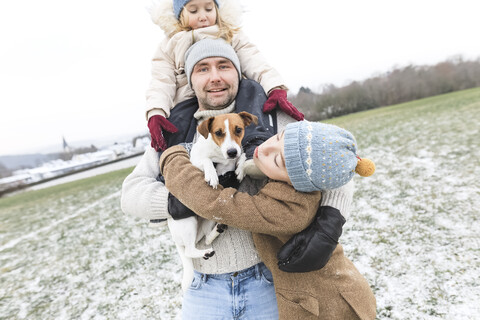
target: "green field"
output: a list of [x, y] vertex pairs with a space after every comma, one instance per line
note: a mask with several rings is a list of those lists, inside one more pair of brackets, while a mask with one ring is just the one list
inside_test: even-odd
[[[356, 191], [351, 214], [347, 221], [341, 240], [347, 254], [369, 281], [377, 297], [378, 319], [477, 319], [480, 312], [480, 225], [479, 221], [480, 195], [480, 89], [473, 89], [354, 114], [327, 121], [349, 129], [356, 136], [360, 156], [374, 159], [377, 172], [370, 178], [355, 177]], [[177, 317], [181, 301], [180, 286], [181, 264], [167, 230], [149, 228], [145, 222], [123, 214], [120, 209], [121, 183], [131, 168], [41, 190], [27, 192], [0, 199], [0, 319], [171, 319]]]

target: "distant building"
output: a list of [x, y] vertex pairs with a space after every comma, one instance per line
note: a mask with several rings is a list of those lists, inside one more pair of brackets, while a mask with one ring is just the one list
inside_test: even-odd
[[[141, 153], [150, 145], [150, 139], [146, 137], [140, 137], [134, 140], [135, 146], [130, 142], [118, 143], [93, 152], [74, 154], [70, 160], [57, 159], [42, 163], [41, 165], [34, 168], [22, 169], [16, 170], [12, 172], [12, 176], [6, 178], [0, 179], [0, 196], [5, 192], [9, 192], [13, 189], [22, 188], [35, 183], [65, 175], [109, 163]], [[64, 137], [62, 137], [63, 143], [63, 148], [66, 153], [76, 151], [69, 146]]]
[[16, 175], [0, 179], [0, 193], [8, 189], [10, 189], [22, 186], [32, 182], [32, 179], [30, 174], [18, 174], [20, 175]]
[[133, 140], [133, 148], [135, 152], [145, 151], [147, 148], [151, 143], [150, 137], [145, 136], [141, 136], [139, 137], [135, 137]]
[[70, 153], [72, 150], [68, 144], [67, 143], [64, 136], [62, 136], [63, 142], [63, 149], [65, 153]]

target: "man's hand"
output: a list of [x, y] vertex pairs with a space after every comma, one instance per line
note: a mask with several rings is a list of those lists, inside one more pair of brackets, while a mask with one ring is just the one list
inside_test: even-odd
[[321, 269], [326, 265], [338, 243], [338, 240], [342, 233], [342, 227], [345, 221], [339, 210], [328, 206], [321, 206], [318, 210], [315, 218], [311, 225], [304, 230], [294, 236], [282, 246], [277, 254], [279, 268], [283, 271], [288, 272], [307, 272]]
[[275, 89], [270, 93], [268, 98], [263, 107], [263, 112], [265, 113], [270, 112], [278, 106], [281, 110], [294, 119], [300, 121], [304, 119], [304, 114], [299, 111], [292, 103], [287, 100], [287, 94], [286, 90], [279, 89]]
[[151, 139], [151, 147], [155, 149], [158, 152], [163, 151], [167, 148], [167, 144], [162, 131], [166, 131], [172, 133], [179, 131], [173, 124], [164, 117], [160, 115], [154, 115], [149, 119], [148, 123], [148, 127], [150, 131]]

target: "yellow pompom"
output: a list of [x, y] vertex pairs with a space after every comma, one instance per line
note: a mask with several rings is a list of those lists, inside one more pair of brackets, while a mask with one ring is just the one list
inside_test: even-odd
[[365, 158], [360, 159], [362, 160], [358, 160], [355, 170], [356, 173], [363, 177], [367, 177], [372, 175], [375, 171], [375, 165], [373, 161], [369, 159]]

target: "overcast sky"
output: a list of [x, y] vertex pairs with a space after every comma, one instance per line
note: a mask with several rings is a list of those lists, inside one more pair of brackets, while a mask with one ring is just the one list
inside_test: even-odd
[[[151, 2], [146, 0], [24, 0], [20, 1], [6, 0], [0, 2], [0, 133], [0, 155], [8, 154], [41, 152], [51, 145], [61, 146], [62, 136], [73, 144], [78, 141], [95, 143], [100, 140], [113, 139], [120, 141], [124, 136], [147, 132], [144, 114], [144, 94], [150, 80], [150, 58], [164, 34], [151, 20], [145, 8]], [[238, 0], [244, 5], [243, 28], [250, 40], [258, 46], [271, 65], [278, 69], [293, 93], [303, 85], [317, 91], [323, 84], [332, 83], [339, 86], [409, 64], [433, 64], [459, 54], [470, 60], [480, 57], [480, 42], [477, 37], [480, 30], [480, 2], [475, 0], [405, 0], [399, 1], [377, 0], [337, 0], [333, 1], [311, 0], [284, 1], [280, 0]]]

